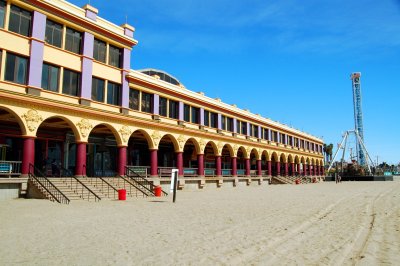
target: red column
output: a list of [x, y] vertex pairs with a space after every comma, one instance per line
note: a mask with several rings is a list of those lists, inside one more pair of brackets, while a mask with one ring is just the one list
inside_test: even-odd
[[313, 165], [313, 170], [312, 175], [315, 176], [316, 174], [316, 165]]
[[232, 176], [237, 176], [237, 159], [236, 157], [232, 157], [231, 159], [232, 163]]
[[80, 176], [85, 176], [86, 174], [86, 144], [88, 143], [76, 143], [76, 159], [75, 166], [76, 164], [75, 171], [75, 175]]
[[250, 160], [249, 158], [245, 158], [245, 174], [246, 176], [250, 176]]
[[303, 169], [304, 167], [304, 176], [307, 176], [307, 166], [309, 165], [305, 164], [304, 165]]
[[277, 174], [277, 176], [280, 176], [280, 162], [276, 162]]
[[320, 166], [322, 167], [322, 176], [326, 175], [325, 174], [324, 166]]
[[316, 166], [316, 175], [319, 176], [320, 174], [320, 166]]
[[291, 176], [295, 176], [295, 172], [296, 172], [295, 168], [295, 164], [293, 163], [291, 163]]
[[288, 176], [289, 174], [289, 165], [286, 161], [284, 164], [284, 176]]
[[221, 156], [220, 155], [216, 155], [215, 160], [216, 158], [216, 176], [220, 177], [221, 175], [222, 177], [221, 159]]
[[262, 175], [262, 165], [261, 160], [257, 160], [257, 174], [260, 178]]
[[297, 165], [296, 163], [296, 168], [295, 175], [300, 175], [300, 163], [298, 163]]
[[125, 168], [127, 164], [127, 147], [125, 146], [121, 146], [123, 147], [118, 147], [118, 167], [118, 174], [121, 175], [125, 175]]
[[25, 176], [29, 174], [29, 172], [30, 164], [34, 165], [35, 145], [35, 140], [33, 137], [23, 138], [23, 154], [21, 170], [21, 174]]
[[272, 176], [272, 165], [271, 161], [267, 161], [267, 168], [268, 176]]
[[153, 177], [157, 177], [158, 175], [158, 150], [156, 149], [152, 150], [150, 150], [150, 176]]
[[204, 156], [203, 154], [199, 154], [197, 155], [198, 165], [198, 175], [199, 177], [203, 177], [204, 175]]
[[183, 152], [177, 152], [176, 155], [177, 165], [178, 171], [178, 175], [179, 177], [183, 177]]

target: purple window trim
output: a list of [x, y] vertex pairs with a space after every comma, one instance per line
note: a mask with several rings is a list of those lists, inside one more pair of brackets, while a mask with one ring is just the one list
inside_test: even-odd
[[32, 38], [33, 38], [44, 41], [45, 36], [46, 24], [46, 16], [43, 14], [37, 11], [34, 11], [33, 14], [32, 35], [31, 33]]
[[199, 114], [200, 118], [199, 123], [201, 126], [204, 126], [204, 108], [200, 108], [199, 110], [200, 116]]
[[123, 71], [120, 72], [122, 73], [121, 76], [122, 76], [121, 79], [122, 86], [121, 97], [121, 107], [128, 109], [129, 107], [129, 84], [127, 79], [126, 76], [129, 72], [123, 70]]
[[220, 130], [222, 129], [222, 117], [221, 113], [218, 113], [217, 116], [217, 129]]
[[124, 70], [130, 71], [130, 67], [131, 51], [128, 49], [124, 48], [122, 52], [123, 52], [123, 65], [122, 65]]
[[94, 36], [91, 34], [87, 32], [84, 32], [83, 35], [83, 50], [82, 55], [92, 58], [93, 58], [94, 40]]
[[31, 46], [29, 62], [29, 70], [28, 85], [34, 87], [40, 88], [41, 86], [42, 71], [43, 65], [44, 43], [34, 40], [31, 41]]
[[153, 114], [155, 115], [159, 115], [159, 96], [158, 94], [154, 94], [153, 97]]
[[81, 93], [80, 97], [83, 98], [87, 99], [91, 99], [92, 81], [92, 77], [93, 63], [92, 59], [89, 59], [85, 57], [82, 58], [82, 62], [81, 89]]
[[238, 133], [237, 130], [237, 119], [235, 118], [233, 118], [233, 133]]
[[183, 102], [179, 102], [179, 109], [178, 120], [183, 121], [184, 119], [184, 104]]

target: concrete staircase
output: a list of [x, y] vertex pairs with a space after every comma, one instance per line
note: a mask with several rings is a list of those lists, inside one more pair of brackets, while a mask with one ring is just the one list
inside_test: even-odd
[[[94, 201], [96, 200], [94, 195], [90, 192], [78, 182], [76, 180], [66, 177], [56, 177], [58, 178], [51, 177], [53, 178], [48, 178], [66, 197], [72, 201], [81, 200]], [[89, 189], [93, 190], [89, 187]]]

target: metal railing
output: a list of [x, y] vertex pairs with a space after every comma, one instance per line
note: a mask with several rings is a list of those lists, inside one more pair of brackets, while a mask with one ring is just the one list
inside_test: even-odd
[[115, 200], [118, 196], [118, 190], [108, 182], [101, 177], [85, 177], [84, 180], [87, 181], [96, 188], [108, 198], [111, 198], [111, 195]]
[[70, 170], [60, 166], [59, 170], [60, 176], [63, 177], [64, 182], [68, 184], [71, 189], [83, 199], [87, 199], [89, 202], [92, 197], [95, 201], [100, 201], [101, 199], [99, 196], [88, 187], [80, 180], [74, 176]]
[[140, 195], [144, 197], [149, 196], [152, 194], [147, 191], [146, 191], [138, 184], [134, 180], [126, 178], [123, 176], [119, 176], [115, 177], [111, 177], [107, 178], [108, 182], [113, 185], [114, 185], [120, 189], [125, 189], [128, 195], [139, 197], [138, 192], [141, 191]]
[[204, 175], [207, 177], [214, 177], [216, 174], [216, 169], [212, 168], [205, 168], [204, 171]]
[[46, 191], [51, 201], [56, 201], [59, 203], [69, 204], [70, 203], [70, 199], [61, 192], [43, 173], [33, 165], [31, 163], [29, 166], [29, 178], [32, 182], [34, 184], [39, 188], [41, 188]]
[[21, 166], [22, 162], [20, 161], [8, 161], [0, 160], [0, 176], [6, 176], [10, 177], [13, 175], [17, 176], [21, 174]]
[[198, 168], [183, 168], [183, 173], [184, 177], [197, 177], [198, 175]]
[[[150, 195], [154, 195], [154, 187], [153, 183], [148, 180], [143, 176], [140, 175], [140, 173], [135, 172], [135, 168], [125, 167], [125, 175], [132, 180], [142, 188], [142, 190], [144, 190], [150, 193]], [[162, 190], [162, 194], [165, 196], [167, 196], [169, 194]]]
[[165, 177], [163, 178], [167, 177], [170, 178], [172, 173], [172, 169], [175, 169], [172, 167], [158, 167], [158, 174], [160, 178]]
[[152, 169], [148, 166], [126, 166], [131, 169], [136, 173], [139, 174], [144, 177], [148, 177], [150, 174], [150, 169]]

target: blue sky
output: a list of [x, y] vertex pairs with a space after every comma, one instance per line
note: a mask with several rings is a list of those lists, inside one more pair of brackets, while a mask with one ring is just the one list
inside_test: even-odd
[[[203, 92], [210, 97], [219, 97], [225, 102], [278, 121], [323, 138], [326, 143], [339, 143], [344, 131], [354, 128], [351, 82], [349, 78], [351, 72], [361, 72], [365, 143], [373, 160], [395, 164], [400, 163], [400, 107], [400, 0], [366, 0], [354, 1], [336, 0], [332, 1], [316, 0], [299, 1], [291, 0], [254, 0], [244, 1], [212, 0], [192, 1], [184, 0], [146, 1], [128, 0], [98, 1], [92, 0], [90, 4], [99, 9], [99, 16], [121, 25], [126, 21], [136, 28], [135, 37], [140, 43], [133, 49], [131, 67], [137, 69], [150, 67], [164, 70], [175, 76], [190, 90]], [[77, 6], [83, 6], [88, 1], [72, 0]]]

